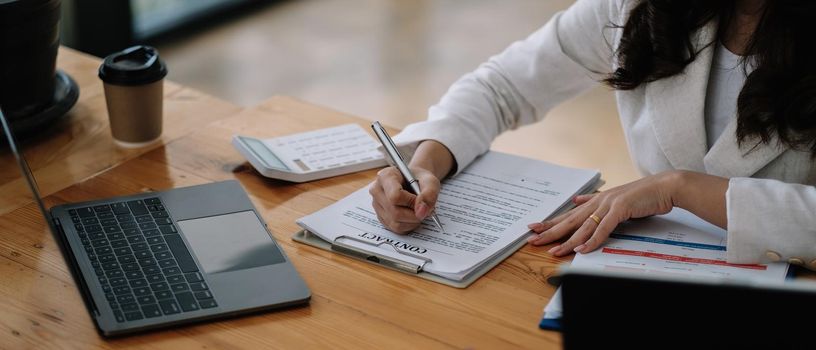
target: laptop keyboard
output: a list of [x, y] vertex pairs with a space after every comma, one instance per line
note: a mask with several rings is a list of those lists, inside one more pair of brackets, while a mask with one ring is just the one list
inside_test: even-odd
[[132, 321], [216, 307], [216, 303], [201, 273], [159, 198], [113, 203], [69, 210], [74, 225], [115, 316], [117, 322]]

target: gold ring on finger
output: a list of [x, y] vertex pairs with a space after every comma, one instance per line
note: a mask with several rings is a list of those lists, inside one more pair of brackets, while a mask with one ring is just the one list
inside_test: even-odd
[[589, 218], [593, 220], [595, 223], [599, 225], [601, 221], [600, 217], [594, 214], [590, 215]]

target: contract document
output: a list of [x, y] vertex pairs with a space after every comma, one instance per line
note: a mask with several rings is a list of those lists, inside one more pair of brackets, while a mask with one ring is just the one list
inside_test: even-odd
[[[602, 247], [587, 254], [576, 254], [570, 266], [608, 271], [623, 271], [639, 274], [756, 281], [760, 280], [780, 282], [784, 280], [788, 274], [789, 264], [782, 262], [767, 264], [731, 264], [726, 261], [726, 231], [699, 218], [684, 209], [676, 208], [664, 215], [632, 220], [622, 223], [616, 228]], [[545, 318], [560, 318], [560, 288], [545, 308]]]
[[435, 209], [446, 232], [441, 232], [428, 217], [415, 231], [402, 235], [394, 233], [386, 229], [378, 220], [367, 188], [360, 189], [343, 199], [297, 221], [300, 226], [328, 242], [339, 243], [361, 250], [374, 252], [418, 266], [423, 271], [454, 280], [462, 279], [481, 265], [528, 237], [528, 224], [546, 219], [570, 203], [572, 197], [594, 187], [601, 177], [597, 171], [567, 168], [544, 162], [496, 152], [488, 152], [457, 175], [443, 181]]

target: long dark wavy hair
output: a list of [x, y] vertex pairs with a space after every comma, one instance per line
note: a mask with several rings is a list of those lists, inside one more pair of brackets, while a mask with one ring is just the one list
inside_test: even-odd
[[[740, 144], [756, 141], [754, 147], [762, 143], [769, 143], [775, 133], [783, 146], [808, 151], [816, 158], [816, 0], [767, 0], [759, 23], [747, 46], [747, 53], [755, 68], [747, 78], [738, 98], [737, 105], [738, 122], [737, 135]], [[710, 21], [718, 20], [720, 40], [734, 17], [736, 0], [643, 0], [633, 8], [627, 21], [622, 28], [622, 37], [617, 53], [618, 68], [603, 81], [614, 89], [631, 90], [643, 84], [682, 73], [704, 48], [696, 47], [692, 42], [692, 34]]]

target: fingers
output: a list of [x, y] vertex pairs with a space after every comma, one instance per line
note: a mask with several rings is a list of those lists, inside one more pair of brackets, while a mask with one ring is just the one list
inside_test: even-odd
[[558, 246], [551, 248], [549, 252], [550, 253], [556, 256], [562, 256], [585, 248], [585, 243], [596, 231], [599, 226], [599, 223], [595, 221], [595, 218], [602, 222], [602, 218], [606, 217], [607, 211], [606, 207], [604, 206], [598, 208], [590, 214], [585, 216], [583, 223], [579, 227], [566, 242]]
[[549, 227], [545, 224], [530, 226], [531, 230], [540, 234], [531, 238], [530, 242], [535, 245], [543, 245], [564, 237], [569, 237], [565, 242], [550, 249], [551, 253], [557, 256], [563, 256], [571, 252], [588, 253], [600, 247], [609, 237], [617, 225], [625, 220], [669, 212], [673, 205], [671, 194], [670, 183], [667, 184], [663, 175], [657, 174], [606, 191], [588, 195], [581, 195], [573, 198], [573, 202], [578, 206], [559, 222]]
[[416, 197], [414, 210], [417, 218], [421, 220], [427, 217], [432, 212], [436, 205], [440, 189], [440, 183], [439, 179], [429, 172], [423, 171], [419, 171], [416, 176], [419, 182], [421, 193]]
[[528, 227], [532, 232], [537, 233], [539, 234], [555, 225], [556, 223], [552, 221], [546, 221], [542, 222], [537, 222], [529, 224]]
[[556, 224], [562, 221], [567, 217], [573, 213], [569, 211], [559, 215], [552, 219], [542, 222], [535, 222], [528, 225], [528, 228], [535, 233], [541, 233], [546, 230], [550, 229], [552, 227]]
[[584, 220], [587, 218], [594, 208], [593, 208], [588, 205], [577, 207], [551, 221], [554, 225], [544, 230], [537, 236], [531, 237], [528, 242], [536, 246], [547, 244], [562, 238], [574, 231], [582, 225]]
[[595, 230], [592, 236], [582, 245], [580, 245], [573, 250], [578, 253], [582, 253], [582, 254], [591, 252], [600, 247], [609, 237], [619, 223], [626, 220], [626, 218], [622, 218], [616, 211], [612, 210], [604, 216], [600, 223]]
[[416, 196], [407, 191], [402, 188], [402, 177], [395, 168], [386, 168], [379, 172], [378, 176], [368, 189], [372, 197], [372, 205], [380, 222], [390, 230], [399, 233], [403, 233], [410, 232], [420, 224], [420, 220], [417, 218], [413, 208]]
[[[539, 234], [528, 239], [529, 243], [536, 246], [544, 245], [566, 237], [570, 237], [563, 243], [552, 247], [548, 252], [559, 257], [575, 252], [589, 252], [595, 249], [604, 242], [619, 221], [612, 217], [604, 222], [610, 207], [604, 199], [594, 195], [576, 196], [573, 201], [581, 204], [572, 210], [549, 221], [541, 223], [533, 223], [528, 226], [532, 231]], [[599, 221], [592, 219], [593, 214]], [[593, 198], [598, 199], [592, 202]]]
[[[561, 214], [550, 220], [538, 223], [532, 223], [527, 226], [534, 232], [540, 233], [551, 228], [556, 224], [559, 223], [569, 216], [574, 214], [574, 209], [572, 210]], [[576, 206], [576, 208], [582, 205], [587, 202], [594, 197], [597, 193], [585, 195], [578, 195], [573, 197], [572, 201]]]
[[372, 202], [373, 206], [377, 215], [379, 221], [390, 230], [396, 233], [402, 234], [407, 233], [412, 231], [421, 224], [421, 221], [416, 218], [412, 209], [404, 207], [394, 207], [386, 209], [377, 202]]
[[403, 189], [403, 177], [396, 168], [390, 167], [380, 171], [376, 183], [380, 185], [383, 191], [383, 198], [379, 198], [378, 202], [382, 203], [384, 207], [386, 207], [385, 202], [397, 206], [414, 207], [416, 196]]
[[573, 198], [573, 203], [577, 206], [579, 206], [587, 202], [593, 198], [594, 198], [597, 193], [592, 193], [594, 194], [578, 195], [574, 197]]

